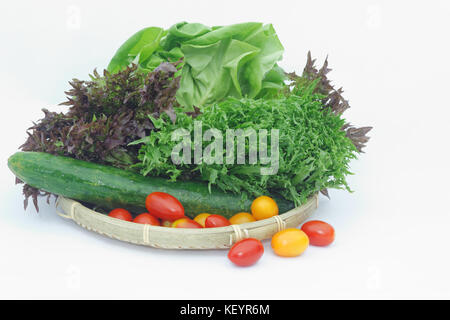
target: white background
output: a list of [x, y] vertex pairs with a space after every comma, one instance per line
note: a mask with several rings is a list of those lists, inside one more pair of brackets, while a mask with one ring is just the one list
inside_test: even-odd
[[[105, 298], [214, 299], [413, 298], [450, 298], [449, 213], [448, 205], [449, 193], [449, 64], [450, 1], [444, 1], [246, 1], [129, 1], [2, 1], [0, 5], [0, 100], [1, 174], [0, 229], [0, 298]], [[37, 214], [31, 205], [26, 212], [22, 206], [21, 186], [14, 186], [14, 178], [6, 165], [7, 159], [26, 138], [25, 129], [42, 116], [40, 109], [64, 110], [56, 105], [64, 100], [67, 81], [74, 77], [85, 79], [94, 68], [103, 69], [119, 45], [133, 33], [144, 27], [152, 25], [166, 27], [183, 20], [218, 25], [249, 21], [273, 23], [285, 48], [284, 61], [280, 64], [287, 70], [302, 71], [308, 49], [322, 63], [328, 53], [334, 83], [343, 86], [352, 106], [344, 115], [353, 124], [374, 126], [366, 153], [351, 164], [354, 175], [348, 178], [355, 193], [331, 191], [331, 201], [322, 197], [315, 218], [325, 220], [334, 226], [337, 234], [335, 243], [327, 248], [310, 247], [301, 257], [289, 259], [276, 257], [266, 241], [266, 253], [257, 265], [246, 269], [234, 267], [226, 258], [226, 251], [168, 251], [136, 246], [105, 238], [85, 230], [55, 214], [54, 206], [40, 202], [41, 211]]]

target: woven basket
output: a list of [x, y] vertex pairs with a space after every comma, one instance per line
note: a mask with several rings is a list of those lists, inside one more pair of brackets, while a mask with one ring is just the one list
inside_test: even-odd
[[61, 216], [72, 220], [84, 228], [115, 239], [135, 244], [168, 249], [223, 249], [231, 247], [237, 241], [250, 237], [262, 240], [270, 238], [277, 232], [285, 228], [296, 227], [308, 218], [318, 206], [318, 194], [310, 197], [305, 204], [277, 216], [267, 219], [254, 222], [217, 228], [195, 229], [169, 228], [129, 222], [113, 218], [92, 210], [73, 200], [59, 196], [56, 203], [57, 213]]

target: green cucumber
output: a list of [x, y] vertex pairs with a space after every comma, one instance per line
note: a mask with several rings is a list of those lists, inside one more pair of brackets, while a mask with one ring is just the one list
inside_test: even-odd
[[[228, 218], [237, 213], [243, 211], [249, 212], [252, 200], [242, 200], [240, 195], [225, 193], [217, 189], [212, 188], [210, 193], [206, 183], [191, 181], [182, 181], [172, 182], [162, 178], [150, 177], [145, 177], [136, 173], [112, 167], [74, 159], [67, 157], [59, 156], [38, 152], [17, 152], [8, 159], [8, 166], [18, 178], [33, 187], [58, 195], [96, 205], [105, 209], [110, 209], [122, 207], [136, 213], [141, 213], [145, 208], [145, 200], [148, 194], [155, 192], [165, 192], [177, 198], [184, 206], [186, 215], [192, 217], [199, 213], [205, 212], [213, 214], [219, 214]], [[281, 214], [293, 208], [293, 203], [282, 199], [275, 198]]]

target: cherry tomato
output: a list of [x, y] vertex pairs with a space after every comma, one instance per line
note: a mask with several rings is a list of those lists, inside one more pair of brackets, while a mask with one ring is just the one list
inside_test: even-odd
[[239, 266], [248, 266], [252, 265], [258, 261], [264, 253], [264, 249], [263, 244], [259, 240], [252, 238], [247, 238], [236, 243], [232, 246], [228, 254], [228, 258], [235, 264]]
[[293, 257], [298, 256], [304, 252], [307, 248], [309, 244], [309, 239], [305, 232], [301, 230], [294, 228], [289, 228], [276, 233], [272, 238], [271, 245], [275, 253], [280, 256], [287, 257]]
[[202, 226], [198, 223], [195, 221], [188, 218], [182, 218], [173, 222], [172, 225], [173, 228], [202, 228]]
[[252, 214], [256, 220], [261, 220], [269, 218], [273, 216], [278, 215], [279, 210], [277, 205], [275, 201], [271, 198], [267, 196], [260, 196], [253, 201], [251, 206], [251, 210]]
[[140, 214], [133, 219], [133, 222], [143, 224], [147, 224], [155, 226], [160, 226], [160, 222], [157, 218], [153, 216], [148, 213], [144, 213]]
[[211, 214], [213, 215], [208, 216], [205, 221], [205, 227], [207, 228], [211, 228], [229, 226], [230, 224], [230, 222], [224, 217], [220, 215], [215, 214]]
[[249, 213], [245, 212], [241, 212], [234, 215], [229, 219], [230, 223], [235, 225], [237, 224], [241, 224], [251, 222], [253, 222], [257, 220]]
[[166, 227], [172, 227], [172, 222], [168, 220], [162, 220], [161, 222], [161, 226]]
[[153, 192], [147, 196], [145, 204], [147, 209], [149, 213], [158, 218], [165, 220], [174, 221], [183, 217], [184, 217], [184, 208], [180, 202], [174, 197], [166, 193], [160, 192]]
[[198, 222], [203, 227], [205, 227], [205, 222], [206, 218], [210, 216], [210, 214], [206, 213], [201, 213], [197, 215], [194, 219], [194, 221]]
[[116, 208], [109, 212], [108, 216], [119, 219], [127, 221], [132, 221], [133, 219], [132, 215], [131, 214], [128, 210], [121, 208]]
[[335, 232], [333, 227], [329, 224], [325, 222], [317, 220], [313, 220], [305, 223], [300, 229], [305, 232], [309, 238], [310, 244], [316, 246], [326, 246], [330, 244], [334, 241], [335, 236]]

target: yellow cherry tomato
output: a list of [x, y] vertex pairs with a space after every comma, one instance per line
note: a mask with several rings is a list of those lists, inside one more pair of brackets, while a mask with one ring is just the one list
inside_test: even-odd
[[182, 219], [175, 220], [172, 224], [172, 228], [202, 228], [202, 226], [198, 223], [195, 221], [188, 218], [180, 218]]
[[253, 217], [257, 220], [261, 220], [269, 218], [273, 216], [278, 215], [278, 207], [275, 201], [271, 198], [267, 196], [260, 196], [253, 201], [251, 206], [251, 210]]
[[257, 221], [256, 220], [250, 213], [244, 212], [240, 212], [242, 213], [238, 213], [232, 216], [229, 220], [231, 224], [236, 224], [234, 225], [240, 224]]
[[301, 255], [307, 248], [309, 244], [309, 239], [305, 232], [301, 230], [294, 228], [290, 228], [277, 232], [272, 238], [271, 245], [275, 253], [280, 256], [285, 257], [293, 257]]
[[205, 222], [206, 218], [210, 216], [210, 214], [206, 213], [201, 213], [197, 215], [194, 219], [194, 221], [195, 221], [204, 227], [205, 227]]

